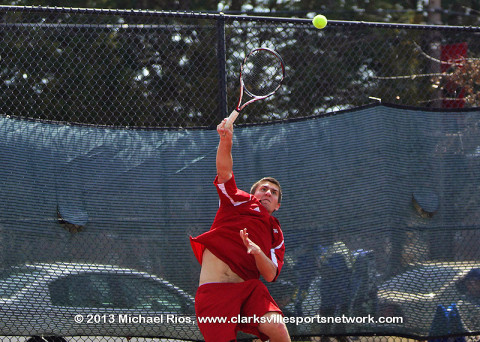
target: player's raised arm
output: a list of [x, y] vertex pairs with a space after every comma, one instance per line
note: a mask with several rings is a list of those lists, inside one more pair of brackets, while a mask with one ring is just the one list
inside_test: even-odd
[[232, 177], [233, 167], [232, 149], [233, 139], [233, 126], [226, 127], [226, 123], [227, 119], [225, 119], [217, 126], [217, 130], [220, 139], [219, 144], [217, 150], [216, 161], [216, 165], [218, 178], [218, 182], [221, 184], [226, 182]]

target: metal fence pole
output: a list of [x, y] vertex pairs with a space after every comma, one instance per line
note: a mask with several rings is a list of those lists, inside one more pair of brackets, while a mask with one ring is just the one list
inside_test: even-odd
[[226, 76], [226, 57], [225, 34], [225, 18], [223, 13], [220, 13], [220, 16], [217, 17], [217, 52], [219, 85], [219, 96], [218, 117], [218, 121], [221, 121], [226, 116], [227, 110], [227, 98], [226, 83], [227, 85]]

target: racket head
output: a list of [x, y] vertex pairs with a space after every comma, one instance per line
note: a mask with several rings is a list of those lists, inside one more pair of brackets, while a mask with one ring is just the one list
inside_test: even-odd
[[[240, 70], [240, 85], [241, 89], [240, 100], [236, 110], [240, 110], [250, 103], [258, 100], [266, 98], [274, 94], [281, 86], [285, 77], [285, 69], [283, 60], [277, 52], [268, 48], [261, 47], [251, 50], [243, 60]], [[253, 99], [240, 106], [243, 91]]]

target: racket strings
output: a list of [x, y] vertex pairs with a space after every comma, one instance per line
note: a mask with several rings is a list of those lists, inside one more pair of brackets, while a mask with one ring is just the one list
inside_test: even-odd
[[256, 50], [246, 58], [242, 67], [242, 77], [245, 90], [252, 96], [266, 96], [276, 91], [283, 81], [284, 72], [282, 63], [278, 56], [267, 50]]

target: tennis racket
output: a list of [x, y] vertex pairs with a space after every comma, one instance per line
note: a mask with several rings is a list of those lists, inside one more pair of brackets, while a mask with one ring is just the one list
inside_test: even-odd
[[[240, 111], [253, 102], [270, 97], [280, 88], [285, 76], [285, 69], [283, 60], [277, 52], [268, 48], [255, 48], [249, 52], [242, 62], [240, 69], [240, 91], [239, 100], [235, 110], [229, 116], [225, 125], [227, 127], [231, 127], [238, 116]], [[250, 99], [242, 104], [244, 94], [248, 95]]]

